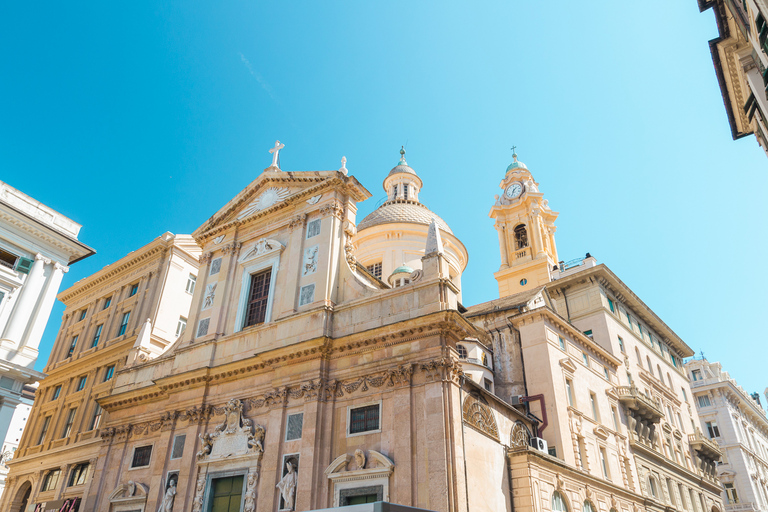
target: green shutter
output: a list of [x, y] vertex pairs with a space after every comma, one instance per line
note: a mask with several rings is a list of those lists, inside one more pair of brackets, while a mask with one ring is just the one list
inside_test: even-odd
[[21, 273], [25, 274], [29, 274], [30, 271], [34, 262], [34, 260], [26, 258], [20, 257], [17, 262], [16, 266], [16, 270]]

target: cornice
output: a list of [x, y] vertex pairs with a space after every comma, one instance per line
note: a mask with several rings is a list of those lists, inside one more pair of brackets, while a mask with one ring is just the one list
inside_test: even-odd
[[527, 320], [539, 318], [543, 320], [548, 321], [557, 328], [564, 332], [568, 333], [574, 340], [579, 343], [585, 348], [597, 355], [600, 360], [611, 365], [614, 370], [623, 365], [623, 360], [616, 357], [604, 349], [598, 344], [570, 324], [566, 319], [562, 317], [548, 306], [543, 306], [536, 309], [508, 317], [509, 321], [516, 325]]
[[[95, 253], [93, 249], [78, 240], [57, 231], [36, 221], [17, 209], [4, 203], [0, 203], [0, 224], [11, 225], [46, 244], [59, 250], [70, 256], [67, 263], [71, 264]], [[12, 215], [8, 209], [17, 215]]]
[[64, 290], [57, 295], [58, 299], [66, 304], [72, 301], [79, 295], [86, 292], [103, 283], [137, 266], [146, 262], [151, 258], [159, 254], [164, 257], [169, 245], [161, 239], [156, 240], [135, 253], [129, 254], [127, 261], [119, 260], [115, 263], [106, 267], [100, 271], [76, 283], [68, 289]]

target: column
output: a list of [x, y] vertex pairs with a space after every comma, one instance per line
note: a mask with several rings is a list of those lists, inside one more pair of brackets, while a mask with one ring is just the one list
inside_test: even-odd
[[19, 345], [37, 300], [38, 295], [43, 285], [44, 279], [44, 267], [46, 263], [50, 263], [50, 261], [41, 255], [37, 254], [33, 265], [27, 278], [22, 286], [18, 300], [9, 320], [3, 338], [13, 341]]
[[498, 222], [495, 227], [496, 227], [498, 233], [500, 250], [501, 256], [501, 270], [509, 267], [508, 253], [506, 241], [504, 225]]
[[541, 226], [539, 217], [540, 213], [538, 209], [534, 209], [531, 214], [531, 230], [533, 237], [536, 251], [535, 252], [534, 257], [538, 257], [540, 255], [545, 254], [543, 246], [542, 236], [541, 231]]
[[46, 326], [63, 277], [64, 273], [68, 272], [69, 268], [57, 262], [53, 263], [53, 270], [46, 282], [42, 294], [42, 299], [31, 321], [31, 325], [27, 335], [24, 340], [23, 345], [32, 348], [37, 349]]
[[[17, 406], [21, 402], [8, 398], [4, 398], [0, 407], [0, 439], [5, 440], [7, 436], [8, 430]], [[2, 448], [1, 444], [0, 448]]]

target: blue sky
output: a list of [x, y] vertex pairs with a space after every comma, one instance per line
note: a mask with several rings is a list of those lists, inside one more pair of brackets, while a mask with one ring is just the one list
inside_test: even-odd
[[[515, 144], [559, 216], [557, 238], [560, 259], [578, 258], [589, 251], [614, 271], [694, 349], [719, 362], [749, 391], [765, 390], [766, 343], [761, 324], [766, 280], [762, 259], [768, 245], [765, 229], [768, 161], [753, 137], [732, 141], [707, 42], [717, 36], [713, 12], [699, 13], [695, 1], [656, 0], [638, 4], [610, 1], [580, 2], [263, 2], [5, 3], [0, 10], [0, 178], [84, 225], [80, 238], [99, 254], [72, 266], [62, 285], [66, 287], [168, 231], [189, 234], [257, 176], [272, 161], [267, 151], [278, 138], [287, 146], [280, 154], [283, 170], [337, 169], [344, 154], [350, 170], [374, 195], [360, 206], [360, 220], [384, 195], [380, 182], [398, 159], [400, 145], [407, 145], [409, 161], [425, 182], [420, 199], [446, 220], [471, 253], [463, 282], [466, 304], [495, 299], [499, 250], [489, 211]], [[58, 302], [42, 343], [38, 369], [44, 367], [64, 308]]]

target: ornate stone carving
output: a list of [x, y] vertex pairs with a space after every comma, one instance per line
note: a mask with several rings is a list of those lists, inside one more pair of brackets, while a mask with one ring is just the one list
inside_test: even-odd
[[175, 498], [176, 494], [176, 479], [170, 479], [168, 483], [166, 491], [162, 499], [158, 512], [172, 512]]
[[263, 451], [264, 427], [257, 426], [255, 435], [252, 431], [252, 421], [243, 417], [243, 405], [241, 401], [236, 399], [231, 399], [224, 409], [225, 418], [223, 423], [216, 427], [212, 433], [204, 433], [199, 436], [202, 446], [201, 450], [197, 454], [198, 461], [216, 460], [239, 455], [255, 455], [260, 461]]
[[365, 468], [366, 460], [365, 454], [362, 449], [357, 449], [354, 453], [354, 457], [356, 462], [357, 468], [358, 469], [363, 469]]
[[233, 242], [230, 244], [225, 245], [221, 249], [222, 253], [226, 255], [232, 253], [236, 254], [238, 252], [242, 245], [240, 242]]
[[463, 409], [463, 418], [466, 423], [477, 430], [487, 435], [493, 439], [499, 442], [498, 428], [493, 413], [490, 408], [472, 395], [468, 395], [464, 400]]
[[289, 222], [289, 228], [292, 229], [303, 227], [304, 224], [306, 219], [306, 214], [301, 214], [293, 217]]
[[275, 251], [281, 251], [285, 248], [281, 243], [275, 240], [264, 238], [258, 240], [252, 248], [244, 253], [238, 260], [241, 263], [269, 253]]
[[516, 421], [513, 425], [510, 434], [510, 446], [525, 447], [530, 446], [531, 434], [526, 425], [520, 421]]
[[201, 265], [205, 265], [209, 263], [210, 263], [211, 259], [212, 259], [213, 253], [212, 251], [204, 253], [199, 257], [199, 261]]
[[324, 216], [331, 215], [339, 219], [343, 219], [343, 213], [344, 209], [340, 203], [336, 201], [334, 201], [325, 205], [320, 208], [320, 213]]
[[202, 474], [198, 476], [195, 495], [193, 502], [192, 512], [201, 512], [202, 510], [204, 493], [206, 477]]
[[283, 510], [294, 510], [295, 504], [296, 487], [298, 479], [298, 475], [291, 460], [288, 460], [285, 465], [287, 471], [286, 472], [276, 486], [279, 490], [284, 504]]
[[315, 245], [317, 246], [310, 247], [306, 249], [304, 254], [303, 271], [304, 276], [315, 273], [317, 270], [318, 264], [318, 260], [319, 246]]
[[319, 195], [316, 195], [307, 200], [306, 202], [311, 205], [317, 204], [322, 196], [322, 194], [317, 194]]
[[226, 237], [225, 233], [214, 238], [213, 242], [215, 243], [213, 244], [220, 244], [225, 238]]
[[201, 310], [205, 310], [212, 307], [214, 302], [217, 285], [219, 283], [209, 283], [206, 287], [203, 303]]
[[247, 479], [247, 483], [245, 496], [245, 500], [243, 512], [255, 512], [255, 504], [256, 486], [258, 479], [258, 469], [252, 469], [248, 474]]
[[262, 192], [262, 193], [247, 206], [237, 218], [238, 220], [242, 220], [254, 213], [264, 210], [284, 200], [290, 194], [288, 189], [284, 187], [270, 187]]

